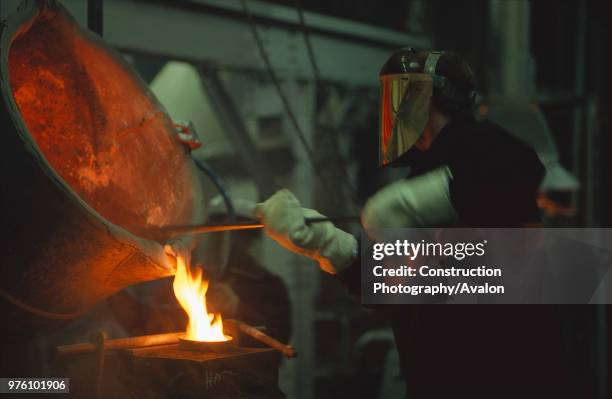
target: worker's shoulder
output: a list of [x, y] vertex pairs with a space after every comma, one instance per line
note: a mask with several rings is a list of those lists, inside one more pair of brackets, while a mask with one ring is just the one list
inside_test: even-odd
[[511, 133], [501, 126], [489, 120], [474, 122], [469, 130], [468, 139], [475, 148], [480, 148], [487, 150], [497, 149], [498, 146], [506, 152], [509, 150], [523, 151], [533, 153], [535, 153], [530, 146], [515, 135]]
[[499, 125], [491, 121], [485, 120], [472, 123], [464, 132], [462, 136], [462, 146], [466, 149], [465, 153], [469, 156], [478, 159], [497, 160], [501, 161], [506, 160], [521, 161], [532, 164], [539, 163], [539, 159], [536, 153], [531, 146]]
[[527, 174], [537, 179], [543, 174], [543, 167], [535, 151], [526, 143], [499, 125], [491, 121], [485, 120], [472, 123], [462, 134], [462, 145], [463, 149], [460, 162], [465, 168], [468, 173], [513, 177], [519, 176], [523, 179]]

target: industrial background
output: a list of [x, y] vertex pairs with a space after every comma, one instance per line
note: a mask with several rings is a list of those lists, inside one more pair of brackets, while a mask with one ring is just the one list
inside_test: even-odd
[[[609, 102], [608, 25], [607, 1], [553, 1], [501, 0], [475, 1], [411, 0], [388, 2], [357, 0], [248, 0], [151, 0], [62, 0], [63, 4], [82, 26], [87, 26], [119, 51], [147, 83], [174, 121], [191, 121], [203, 145], [191, 154], [214, 170], [232, 198], [262, 201], [284, 186], [292, 190], [304, 205], [330, 216], [355, 216], [367, 198], [383, 185], [409, 173], [409, 169], [377, 169], [378, 71], [393, 50], [406, 46], [457, 51], [470, 61], [478, 80], [477, 116], [494, 120], [534, 147], [547, 170], [538, 201], [546, 226], [612, 227], [610, 200], [612, 162], [608, 115]], [[357, 305], [336, 280], [320, 272], [314, 262], [290, 253], [268, 239], [260, 236], [249, 251], [268, 272], [282, 280], [290, 301], [289, 340], [300, 356], [280, 363], [279, 385], [288, 398], [330, 398], [360, 394], [354, 397], [398, 397], [403, 388], [390, 328], [374, 313]], [[87, 318], [87, 329], [102, 325], [121, 336], [155, 332], [122, 325], [105, 304], [97, 307]], [[40, 342], [65, 343], [67, 335], [78, 342], [75, 326], [64, 328], [71, 334], [40, 338]], [[18, 1], [1, 0], [0, 18], [4, 19], [17, 8]], [[605, 312], [601, 311], [597, 337], [605, 349]], [[206, 204], [218, 191], [202, 176]], [[342, 227], [357, 234], [360, 225], [348, 221]], [[128, 289], [146, 292], [153, 282]], [[606, 364], [597, 371], [606, 376]]]

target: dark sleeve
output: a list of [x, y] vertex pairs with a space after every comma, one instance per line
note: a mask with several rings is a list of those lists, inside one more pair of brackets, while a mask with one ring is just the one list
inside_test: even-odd
[[488, 124], [466, 146], [451, 168], [453, 179], [450, 185], [451, 200], [459, 217], [459, 222], [463, 225], [483, 227], [519, 227], [531, 223], [539, 223], [540, 217], [537, 202], [539, 186], [544, 176], [545, 169], [534, 150], [496, 125]]

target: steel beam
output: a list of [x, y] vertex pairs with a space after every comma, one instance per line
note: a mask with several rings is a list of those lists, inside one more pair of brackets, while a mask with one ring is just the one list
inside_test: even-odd
[[490, 81], [488, 85], [490, 94], [512, 97], [523, 97], [527, 98], [536, 95], [531, 71], [530, 36], [530, 13], [529, 2], [525, 0], [506, 1], [502, 0], [490, 0], [489, 5], [491, 40], [490, 45], [494, 53], [494, 63], [498, 67], [489, 75]]
[[[200, 63], [212, 63], [226, 69], [263, 70], [264, 66], [238, 0], [208, 0], [161, 2], [156, 1], [106, 0], [104, 8], [104, 24], [105, 40], [122, 50], [161, 55], [169, 58]], [[391, 49], [403, 46], [431, 47], [431, 39], [425, 36], [408, 34], [309, 12], [305, 12], [305, 21], [311, 33], [311, 41], [321, 74], [322, 79], [351, 86], [376, 86], [379, 69], [389, 55]], [[313, 74], [295, 8], [249, 0], [249, 8], [257, 23], [267, 51], [275, 68], [280, 75], [300, 79], [312, 79]], [[84, 24], [87, 12], [86, 3], [81, 0], [64, 0], [63, 4]]]

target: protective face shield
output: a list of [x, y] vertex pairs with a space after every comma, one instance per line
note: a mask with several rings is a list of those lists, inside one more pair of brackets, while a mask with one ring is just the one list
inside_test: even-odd
[[385, 166], [398, 158], [409, 150], [418, 140], [425, 130], [428, 121], [430, 104], [433, 93], [433, 77], [426, 73], [401, 73], [380, 76], [381, 92], [380, 100], [379, 165]]
[[437, 63], [444, 53], [437, 51], [422, 51], [418, 52], [412, 48], [402, 48], [393, 53], [383, 66], [379, 74], [381, 87], [380, 98], [379, 159], [379, 166], [386, 166], [400, 157], [413, 147], [425, 131], [428, 122], [432, 98], [436, 95], [440, 97], [441, 92], [448, 89], [449, 85], [445, 77], [436, 74]]

